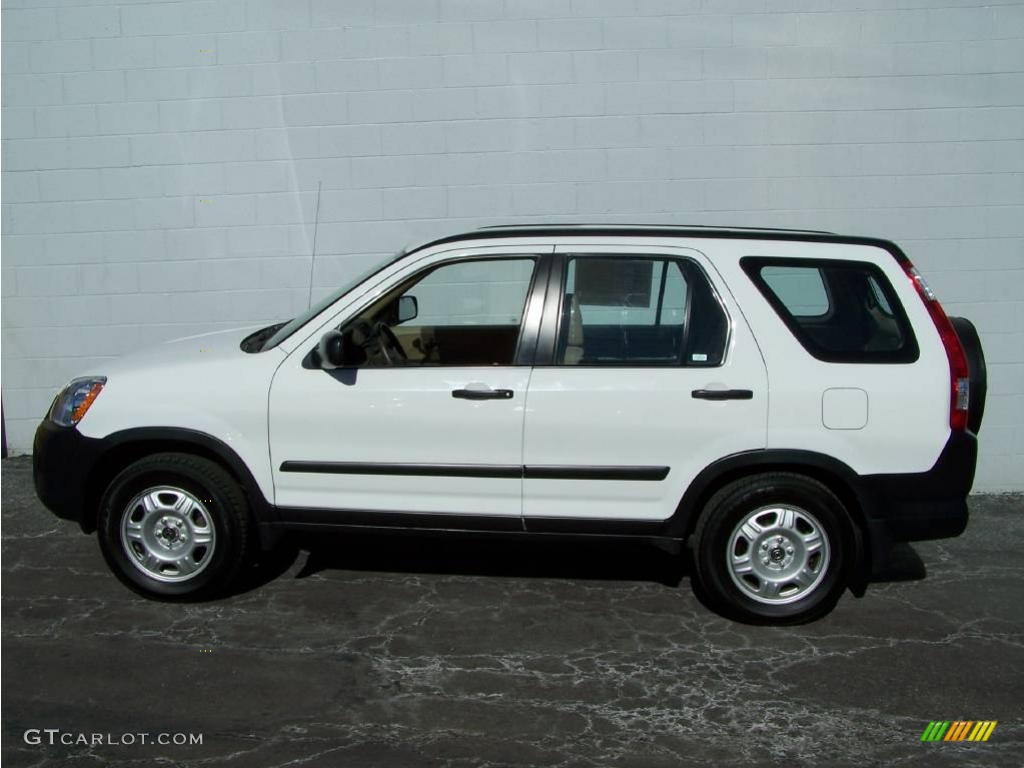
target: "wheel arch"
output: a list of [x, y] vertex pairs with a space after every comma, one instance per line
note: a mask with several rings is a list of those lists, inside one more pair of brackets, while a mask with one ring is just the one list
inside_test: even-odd
[[783, 449], [767, 449], [730, 455], [714, 462], [701, 471], [689, 485], [668, 525], [668, 535], [680, 538], [690, 538], [702, 511], [712, 496], [728, 483], [754, 475], [769, 472], [789, 472], [807, 476], [823, 484], [838, 497], [848, 512], [855, 564], [851, 572], [853, 590], [858, 594], [862, 594], [871, 569], [869, 531], [867, 519], [873, 507], [872, 497], [861, 482], [855, 471], [843, 462], [826, 455], [808, 451]]
[[96, 527], [100, 501], [104, 492], [116, 475], [133, 462], [156, 453], [177, 452], [200, 456], [214, 462], [227, 471], [243, 490], [255, 525], [254, 530], [258, 536], [263, 523], [273, 520], [273, 507], [266, 499], [250, 469], [236, 452], [222, 440], [206, 433], [184, 428], [164, 427], [143, 427], [119, 431], [102, 439], [102, 448], [90, 472], [86, 486], [81, 525], [85, 532], [91, 533]]

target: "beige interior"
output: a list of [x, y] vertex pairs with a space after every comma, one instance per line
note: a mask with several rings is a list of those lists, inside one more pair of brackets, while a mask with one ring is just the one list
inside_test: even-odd
[[391, 329], [401, 345], [409, 361], [420, 363], [424, 362], [430, 352], [434, 347], [433, 328], [429, 326], [415, 326], [397, 325]]
[[584, 336], [582, 319], [577, 297], [573, 295], [571, 301], [569, 323], [567, 335], [567, 343], [564, 356], [564, 364], [571, 365], [579, 364], [584, 354]]

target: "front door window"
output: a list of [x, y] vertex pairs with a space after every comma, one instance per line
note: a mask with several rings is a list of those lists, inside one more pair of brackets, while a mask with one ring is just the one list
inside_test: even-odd
[[532, 257], [452, 261], [418, 274], [376, 301], [342, 328], [353, 367], [412, 366], [508, 366], [514, 363], [526, 301], [535, 263]]

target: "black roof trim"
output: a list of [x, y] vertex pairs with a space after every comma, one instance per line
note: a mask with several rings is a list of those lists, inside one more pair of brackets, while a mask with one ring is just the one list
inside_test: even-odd
[[824, 234], [836, 234], [830, 231], [786, 228], [704, 225], [648, 224], [609, 224], [576, 222], [556, 223], [545, 224], [499, 225], [491, 225], [479, 228], [482, 230], [497, 231], [504, 230], [526, 230], [560, 228], [575, 230], [600, 229], [654, 230], [712, 230], [731, 231], [783, 232]]
[[707, 239], [724, 239], [808, 242], [870, 246], [886, 250], [901, 266], [910, 260], [894, 242], [885, 239], [859, 236], [847, 236], [824, 232], [797, 230], [707, 228], [697, 227], [638, 225], [578, 225], [532, 225], [484, 228], [436, 239], [410, 249], [408, 253], [443, 244], [474, 240], [516, 237], [565, 237], [569, 236], [646, 237], [679, 237]]

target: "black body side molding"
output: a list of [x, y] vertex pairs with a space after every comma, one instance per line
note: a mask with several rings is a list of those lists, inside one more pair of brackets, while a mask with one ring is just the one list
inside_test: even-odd
[[522, 476], [522, 468], [515, 465], [434, 464], [397, 463], [326, 462], [314, 461], [284, 461], [280, 467], [280, 472], [330, 474], [463, 477], [492, 478], [518, 478]]
[[568, 465], [496, 465], [338, 462], [303, 461], [290, 460], [281, 463], [280, 472], [335, 474], [462, 477], [580, 480], [660, 481], [667, 477], [670, 470], [668, 466], [608, 466]]
[[556, 465], [525, 465], [524, 470], [524, 477], [528, 479], [591, 480], [659, 481], [663, 480], [668, 476], [670, 468], [666, 466], [588, 466]]

